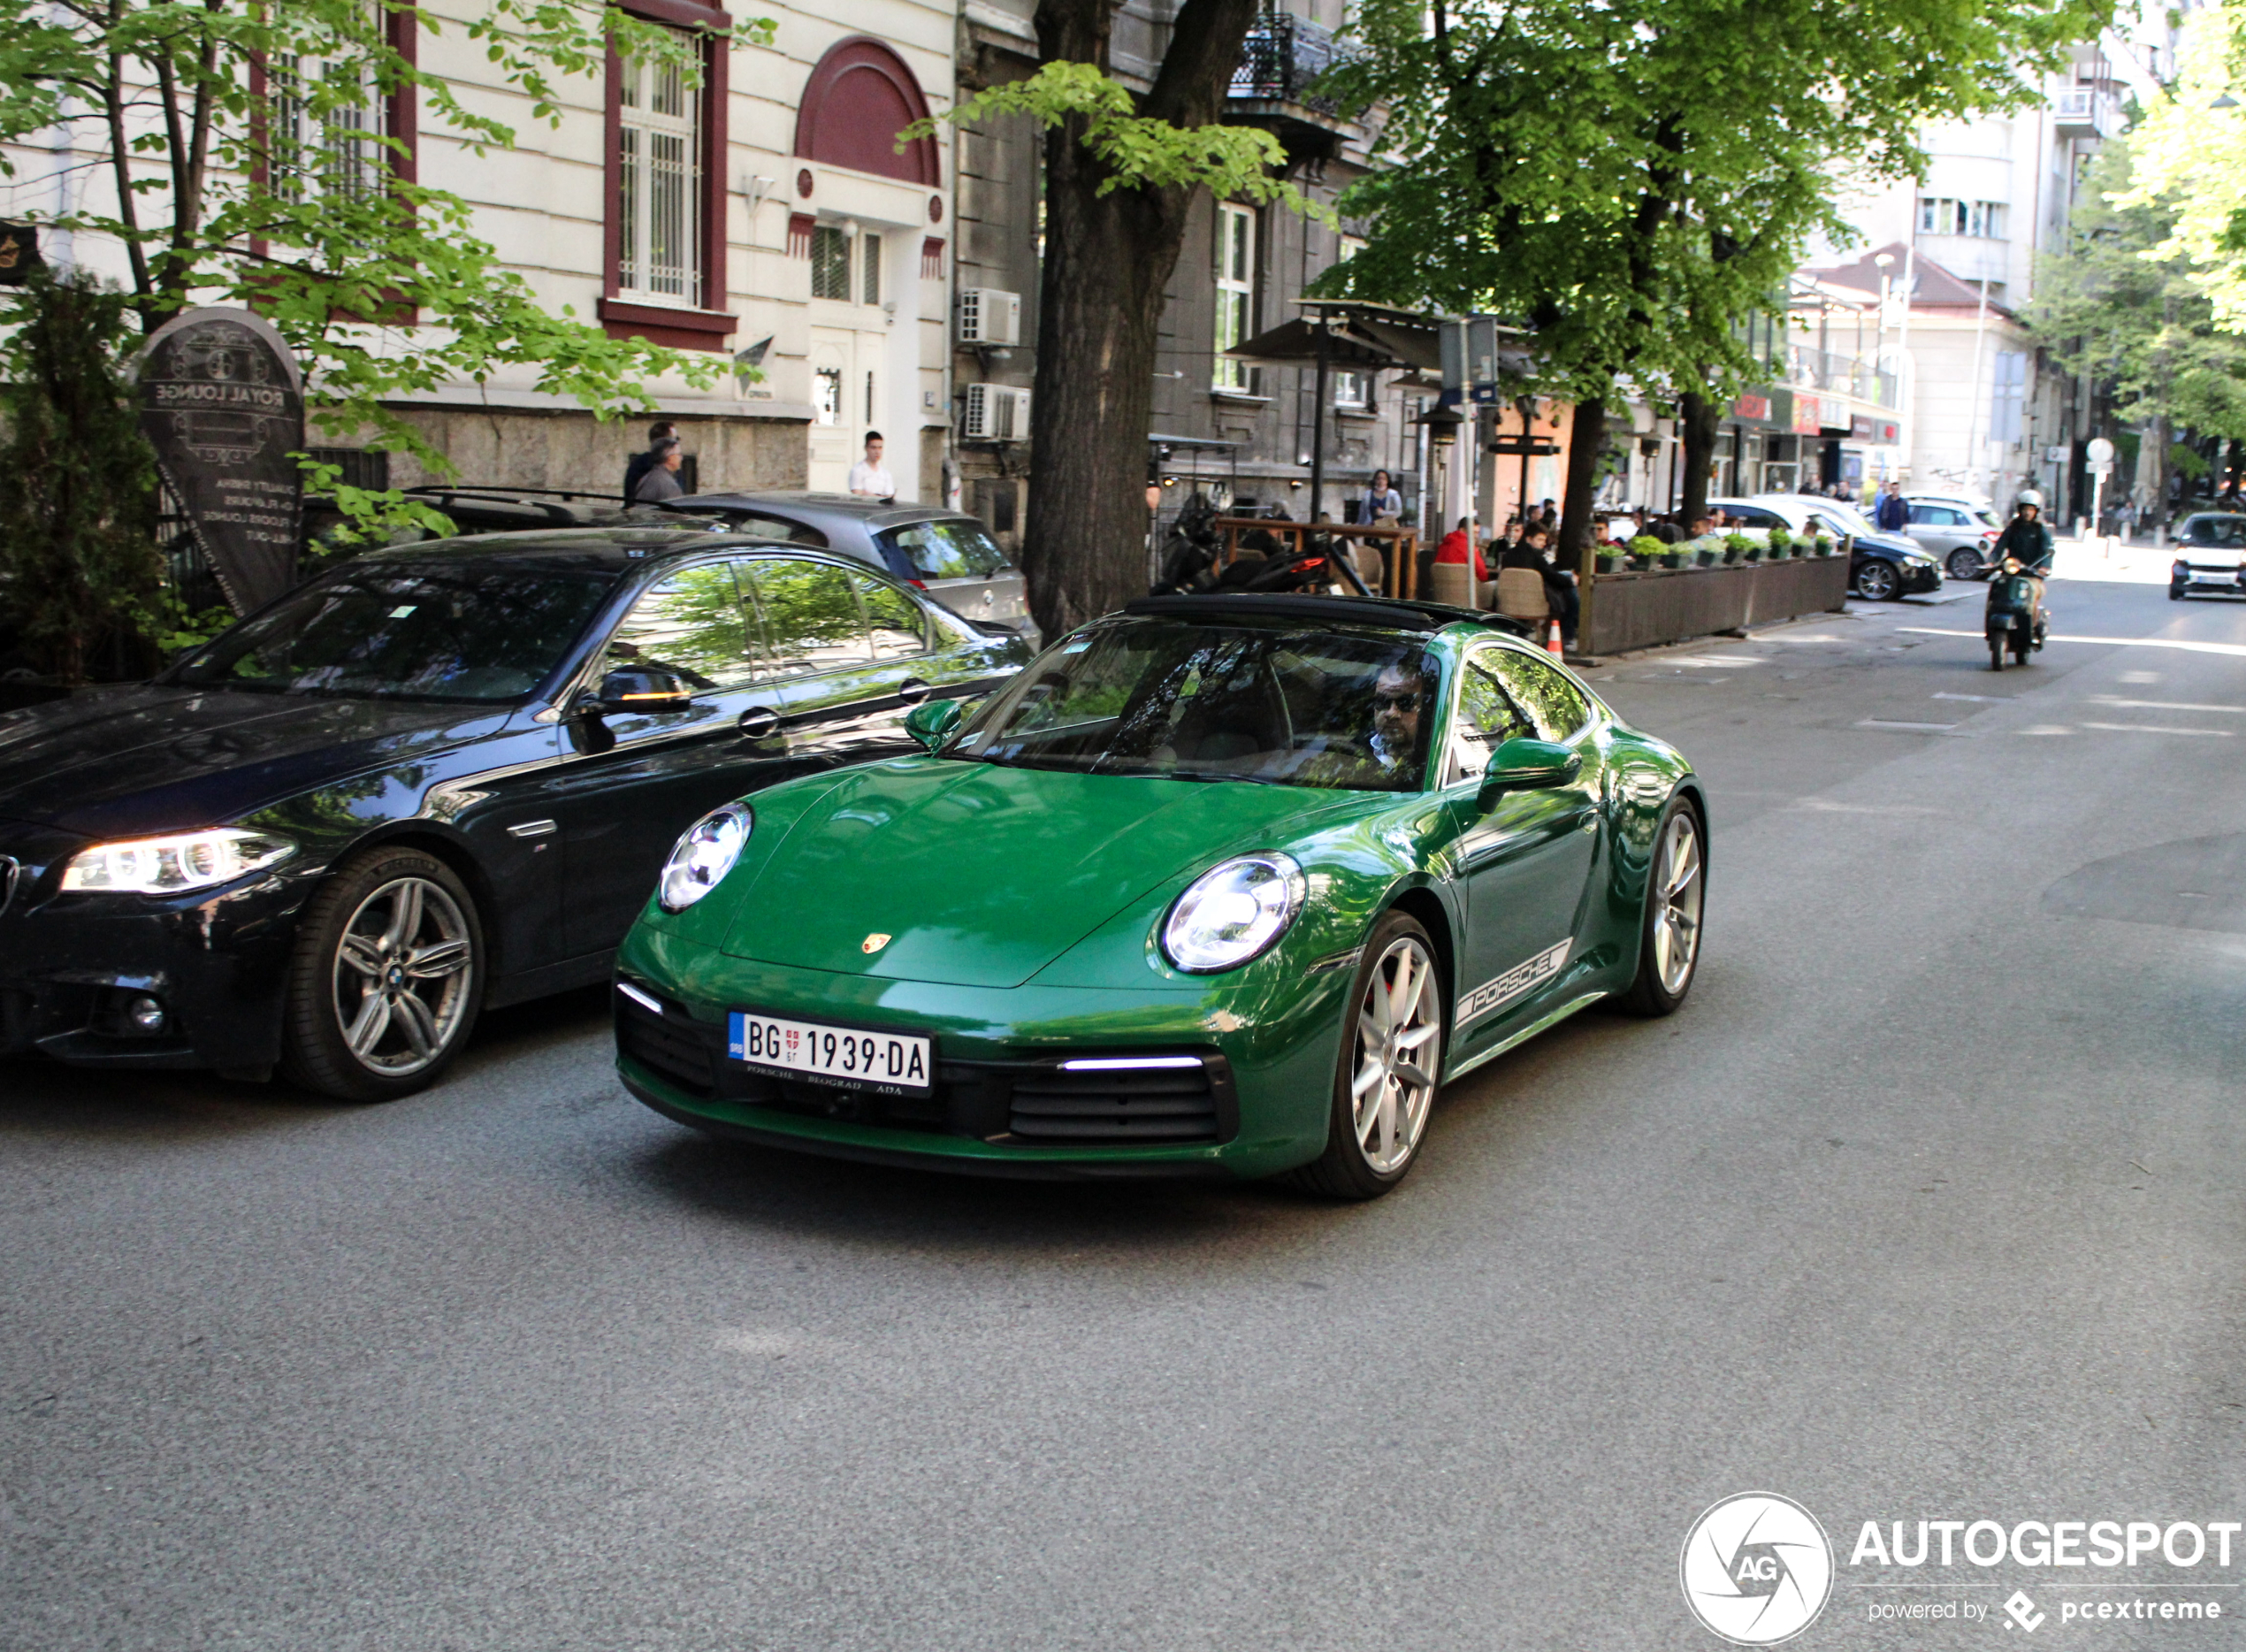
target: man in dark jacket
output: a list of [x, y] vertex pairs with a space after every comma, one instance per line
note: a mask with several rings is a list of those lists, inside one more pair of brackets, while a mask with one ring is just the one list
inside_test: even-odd
[[1540, 523], [1532, 523], [1524, 531], [1520, 545], [1507, 549], [1501, 566], [1504, 568], [1524, 568], [1537, 572], [1544, 584], [1548, 612], [1561, 622], [1563, 647], [1572, 646], [1580, 611], [1580, 598], [1574, 572], [1559, 568], [1549, 532]]
[[1898, 483], [1890, 480], [1880, 496], [1875, 509], [1875, 524], [1883, 532], [1899, 532], [1907, 526], [1909, 516], [1908, 505], [1900, 494]]
[[628, 464], [622, 494], [627, 502], [638, 501], [640, 482], [658, 463], [657, 447], [665, 440], [676, 438], [676, 425], [667, 420], [650, 426], [648, 448], [633, 455]]
[[2040, 518], [2040, 499], [2032, 493], [2024, 494], [2017, 504], [2015, 516], [2000, 534], [1993, 550], [1993, 559], [2000, 564], [2007, 556], [2018, 559], [2024, 570], [2043, 577], [2050, 574], [2056, 547], [2050, 529]]

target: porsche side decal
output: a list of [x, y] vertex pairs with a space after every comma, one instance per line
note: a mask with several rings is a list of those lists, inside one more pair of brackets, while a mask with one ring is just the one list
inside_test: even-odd
[[1502, 975], [1471, 990], [1460, 1001], [1455, 1024], [1462, 1028], [1484, 1014], [1521, 997], [1557, 973], [1564, 964], [1572, 945], [1570, 941], [1563, 941], [1544, 951]]

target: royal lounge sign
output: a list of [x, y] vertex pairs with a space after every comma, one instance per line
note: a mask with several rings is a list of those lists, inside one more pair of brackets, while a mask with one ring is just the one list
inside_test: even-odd
[[302, 385], [293, 355], [271, 325], [246, 309], [214, 308], [187, 311], [161, 327], [140, 354], [141, 426], [155, 448], [159, 469], [233, 608], [244, 614], [286, 591], [294, 581], [302, 514], [302, 474], [291, 455], [304, 447]]

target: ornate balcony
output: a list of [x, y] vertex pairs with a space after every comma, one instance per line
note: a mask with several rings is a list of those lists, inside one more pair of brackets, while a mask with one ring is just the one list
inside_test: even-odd
[[1226, 119], [1272, 128], [1292, 153], [1328, 157], [1335, 151], [1337, 137], [1354, 129], [1355, 122], [1330, 96], [1312, 95], [1310, 88], [1331, 68], [1350, 60], [1355, 49], [1335, 40], [1331, 31], [1303, 18], [1284, 11], [1266, 11], [1251, 24], [1227, 91]]

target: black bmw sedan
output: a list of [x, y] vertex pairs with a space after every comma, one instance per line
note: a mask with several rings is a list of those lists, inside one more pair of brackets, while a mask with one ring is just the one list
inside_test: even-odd
[[1030, 651], [1013, 632], [983, 630], [887, 575], [826, 552], [696, 528], [618, 528], [500, 535], [371, 552], [281, 598], [144, 685], [99, 690], [0, 716], [0, 1051], [113, 1067], [206, 1067], [372, 1102], [426, 1086], [463, 1044], [480, 1010], [600, 980], [677, 836], [718, 803], [798, 774], [905, 748], [902, 714], [928, 694], [970, 699], [1011, 677]]

